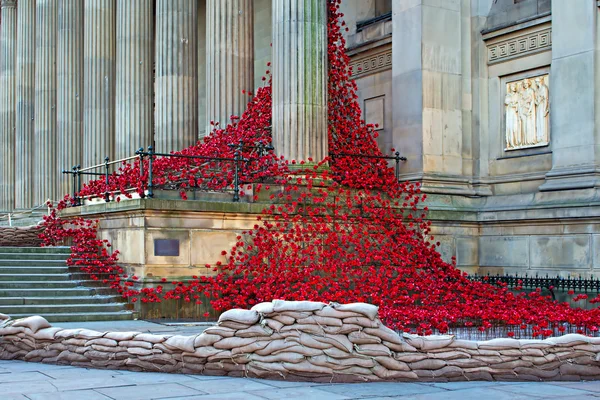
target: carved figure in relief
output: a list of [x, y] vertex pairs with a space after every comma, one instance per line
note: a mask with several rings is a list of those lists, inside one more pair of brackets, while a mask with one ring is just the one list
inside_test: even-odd
[[545, 83], [543, 77], [539, 77], [535, 79], [536, 89], [535, 95], [536, 113], [536, 128], [537, 134], [536, 139], [536, 143], [548, 143], [549, 141], [549, 91], [548, 87]]
[[514, 148], [522, 145], [521, 131], [520, 120], [518, 115], [519, 101], [519, 94], [517, 90], [517, 84], [513, 82], [509, 86], [509, 90], [505, 97], [506, 113], [506, 142], [508, 148]]
[[518, 108], [521, 124], [521, 131], [523, 139], [522, 145], [532, 145], [536, 144], [536, 131], [535, 92], [531, 85], [530, 79], [525, 79], [522, 84], [522, 89], [519, 101], [519, 110]]

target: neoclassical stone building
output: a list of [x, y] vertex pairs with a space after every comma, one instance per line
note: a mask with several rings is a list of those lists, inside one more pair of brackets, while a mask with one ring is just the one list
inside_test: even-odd
[[[471, 271], [598, 275], [600, 268], [600, 105], [600, 2], [593, 0], [344, 0], [347, 45], [366, 122], [379, 123], [381, 150], [398, 149], [408, 160], [401, 166], [402, 179], [421, 182], [429, 197], [430, 215], [445, 258], [455, 257], [460, 268]], [[158, 151], [170, 151], [190, 144], [210, 131], [210, 120], [223, 122], [242, 113], [248, 97], [241, 93], [261, 86], [267, 62], [273, 61], [273, 132], [276, 151], [291, 158], [321, 157], [328, 153], [324, 135], [326, 119], [326, 14], [323, 0], [2, 0], [0, 31], [0, 209], [7, 211], [30, 208], [67, 191], [59, 171], [74, 164], [97, 164], [108, 154], [113, 160], [130, 155], [140, 146], [154, 143]], [[224, 211], [217, 207], [171, 204], [184, 217], [200, 221], [185, 228], [166, 222], [165, 205], [139, 199], [125, 211], [117, 205], [92, 205], [68, 212], [80, 215], [110, 215], [103, 229], [122, 251], [122, 261], [147, 273], [155, 265], [155, 275], [172, 272], [179, 275], [215, 258], [207, 247], [220, 249], [232, 240], [230, 235], [254, 221], [251, 208]], [[178, 256], [158, 256], [153, 246], [162, 238], [180, 240]], [[317, 102], [303, 97], [299, 83], [308, 75], [316, 79]], [[297, 137], [306, 138], [306, 146], [298, 147]], [[304, 57], [310, 51], [319, 57]]]

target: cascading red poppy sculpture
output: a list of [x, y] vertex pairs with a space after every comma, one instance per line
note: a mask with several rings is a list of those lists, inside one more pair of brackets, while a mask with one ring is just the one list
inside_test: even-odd
[[[242, 149], [242, 156], [250, 161], [242, 173], [243, 182], [265, 182], [254, 186], [256, 193], [276, 188], [253, 229], [240, 234], [234, 247], [224, 253], [229, 261], [206, 266], [213, 274], [173, 283], [173, 289], [165, 290], [163, 286], [133, 290], [137, 277], [128, 277], [118, 263], [118, 251], [110, 251], [111, 244], [97, 236], [97, 222], [80, 218], [62, 220], [57, 213], [71, 202], [67, 195], [45, 219], [44, 243], [51, 246], [72, 239], [72, 256], [68, 261], [115, 289], [131, 301], [158, 302], [175, 299], [199, 303], [202, 295], [207, 296], [216, 310], [249, 306], [274, 299], [351, 302], [360, 301], [379, 305], [381, 317], [387, 325], [397, 329], [421, 333], [446, 332], [452, 327], [478, 327], [481, 331], [498, 324], [506, 325], [508, 337], [531, 327], [533, 336], [549, 336], [574, 326], [581, 333], [594, 334], [600, 325], [600, 309], [585, 310], [553, 301], [538, 290], [531, 293], [509, 291], [505, 285], [470, 281], [464, 273], [441, 259], [425, 215], [427, 208], [420, 205], [425, 199], [417, 184], [397, 182], [393, 169], [382, 159], [340, 156], [324, 160], [284, 160], [269, 152], [257, 152], [255, 146]], [[377, 145], [375, 127], [364, 123], [357, 99], [357, 87], [352, 79], [342, 31], [345, 27], [339, 7], [341, 0], [329, 0], [328, 52], [329, 60], [328, 96], [329, 100], [328, 127], [329, 148], [332, 154], [382, 155]], [[196, 144], [180, 151], [179, 154], [209, 157], [233, 157], [235, 148], [229, 145], [241, 142], [268, 146], [271, 142], [271, 94], [270, 79], [265, 78], [266, 85], [250, 96], [246, 112], [222, 129], [216, 124], [213, 133]], [[226, 162], [164, 157], [153, 161], [153, 186], [179, 190], [184, 200], [188, 190], [201, 189], [218, 190], [232, 187], [233, 166]], [[144, 194], [148, 176], [140, 173], [140, 161], [125, 164], [110, 177], [108, 185], [102, 180], [88, 182], [78, 196], [102, 197], [106, 191], [128, 197], [134, 192]], [[587, 299], [581, 293], [574, 300]], [[288, 164], [297, 164], [292, 173]], [[600, 302], [599, 296], [589, 302]]]

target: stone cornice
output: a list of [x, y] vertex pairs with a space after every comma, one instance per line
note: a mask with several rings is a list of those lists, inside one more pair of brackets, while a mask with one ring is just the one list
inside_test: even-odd
[[350, 66], [352, 69], [352, 73], [351, 78], [355, 79], [374, 73], [386, 70], [392, 68], [392, 52], [391, 45], [382, 46], [374, 52], [370, 52], [364, 55], [360, 54], [350, 60]]
[[0, 8], [4, 8], [13, 7], [13, 8], [17, 6], [17, 0], [1, 0], [0, 3]]
[[494, 64], [529, 55], [545, 51], [551, 50], [552, 42], [552, 29], [549, 21], [547, 23], [519, 31], [496, 37], [491, 40], [486, 41], [487, 53], [487, 64]]

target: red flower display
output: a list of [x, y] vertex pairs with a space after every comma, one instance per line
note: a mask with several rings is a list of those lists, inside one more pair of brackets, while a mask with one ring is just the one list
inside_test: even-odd
[[[445, 332], [454, 327], [475, 327], [485, 331], [498, 324], [506, 325], [509, 338], [531, 327], [533, 337], [545, 337], [565, 330], [565, 323], [585, 333], [594, 334], [600, 325], [600, 309], [584, 310], [554, 301], [537, 291], [529, 294], [509, 291], [506, 286], [492, 282], [472, 282], [456, 267], [443, 261], [436, 249], [439, 244], [430, 233], [430, 222], [425, 220], [426, 207], [420, 206], [426, 197], [416, 184], [397, 182], [394, 172], [383, 159], [342, 156], [349, 153], [365, 156], [381, 156], [373, 126], [362, 122], [355, 83], [350, 79], [349, 60], [346, 54], [339, 8], [340, 0], [329, 0], [328, 54], [329, 58], [328, 96], [329, 100], [328, 129], [329, 149], [335, 155], [314, 165], [295, 159], [289, 163], [310, 166], [290, 173], [288, 161], [256, 147], [271, 144], [271, 92], [269, 70], [263, 87], [251, 98], [245, 113], [222, 129], [215, 121], [213, 134], [176, 154], [202, 156], [207, 159], [160, 157], [153, 162], [153, 187], [178, 190], [186, 200], [186, 190], [201, 189], [219, 190], [233, 187], [233, 163], [208, 159], [234, 157], [237, 143], [252, 144], [243, 148], [241, 156], [248, 160], [240, 175], [243, 182], [269, 182], [255, 187], [257, 192], [277, 188], [253, 229], [240, 234], [234, 247], [221, 253], [227, 256], [227, 263], [206, 266], [208, 272], [217, 271], [217, 275], [194, 277], [187, 282], [172, 281], [173, 289], [165, 290], [162, 286], [133, 290], [135, 276], [128, 280], [118, 263], [118, 251], [109, 251], [110, 243], [97, 237], [97, 222], [79, 218], [62, 220], [56, 211], [67, 206], [72, 199], [67, 196], [45, 220], [44, 244], [51, 245], [72, 239], [72, 256], [68, 261], [120, 292], [124, 297], [149, 303], [173, 299], [199, 303], [200, 294], [207, 296], [216, 310], [243, 307], [274, 299], [350, 302], [367, 302], [379, 305], [381, 318], [392, 328], [426, 334]], [[147, 188], [147, 157], [141, 174], [139, 161], [125, 164], [110, 177], [108, 185], [102, 180], [88, 182], [79, 195], [87, 197], [102, 197], [105, 192], [130, 197], [133, 192], [143, 195]], [[587, 299], [587, 295], [579, 294], [574, 300]], [[600, 302], [597, 296], [591, 303]]]

